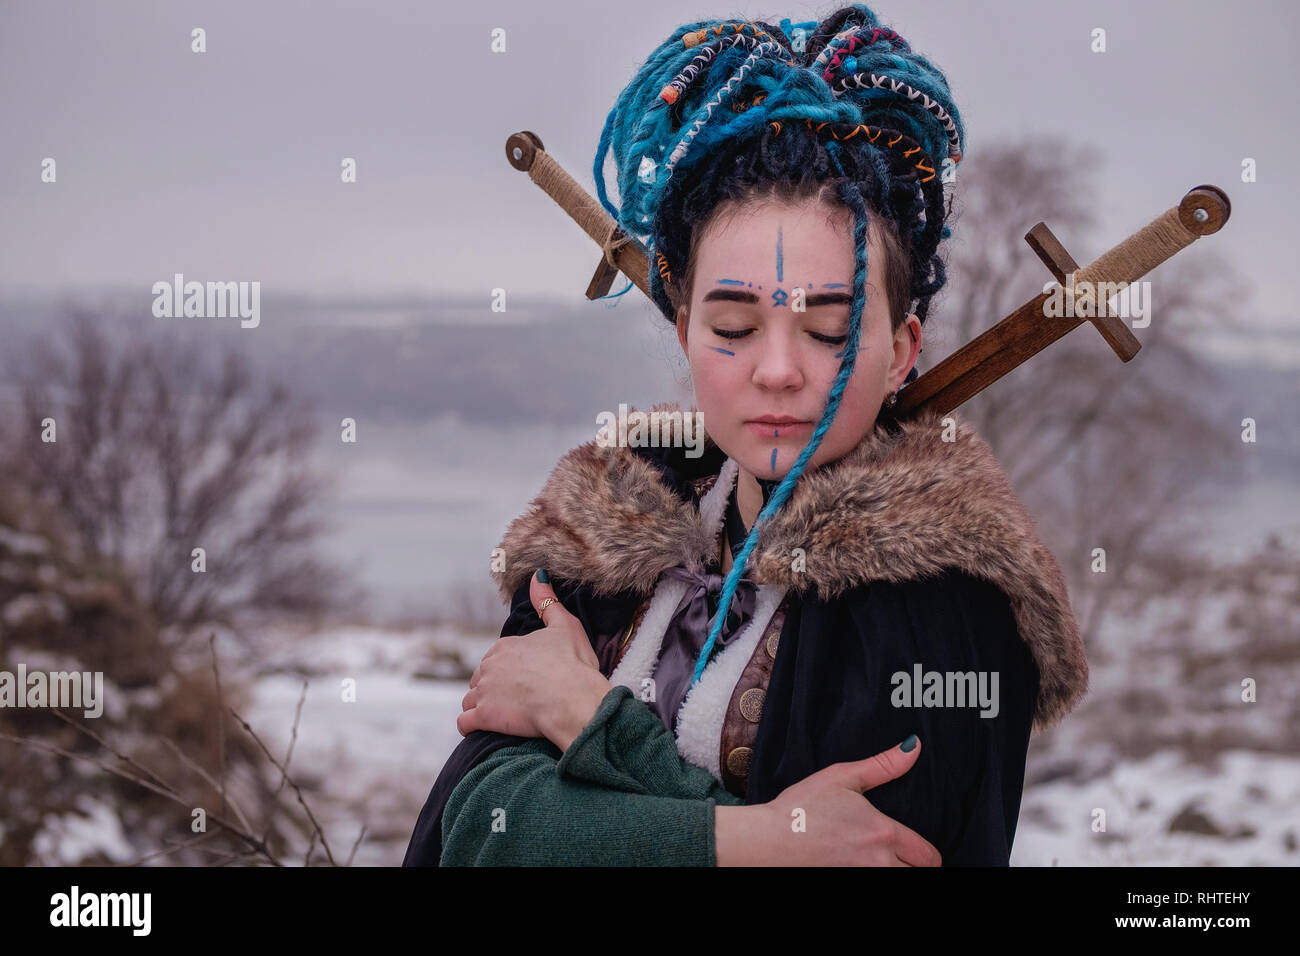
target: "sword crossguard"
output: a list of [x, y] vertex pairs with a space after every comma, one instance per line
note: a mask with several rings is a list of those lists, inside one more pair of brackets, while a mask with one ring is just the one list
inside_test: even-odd
[[[1044, 222], [1038, 222], [1024, 237], [1026, 241], [1063, 287], [1067, 284], [1067, 277], [1080, 271], [1077, 263]], [[1121, 319], [1102, 308], [1102, 302], [1098, 298], [1096, 312], [1105, 314], [1091, 315], [1090, 320], [1123, 362], [1133, 359], [1141, 347], [1141, 343]]]
[[[1159, 243], [1171, 241], [1159, 233], [1157, 227], [1167, 228], [1175, 222], [1185, 234], [1172, 239], [1181, 248], [1197, 238], [1217, 232], [1229, 219], [1231, 206], [1226, 192], [1213, 185], [1203, 184], [1188, 191], [1178, 205], [1147, 227], [1149, 238], [1145, 243], [1165, 253], [1161, 258], [1169, 258], [1178, 248], [1160, 250]], [[1025, 236], [1025, 240], [1062, 286], [1067, 285], [1067, 276], [1080, 273], [1079, 265], [1043, 222], [1039, 222]], [[1124, 363], [1131, 360], [1142, 346], [1127, 325], [1114, 315], [1100, 314], [1088, 318]], [[1124, 271], [1144, 273], [1154, 264], [1122, 262], [1114, 255], [1121, 245], [1087, 269], [1088, 274], [1102, 273], [1104, 278], [1113, 281], [1136, 281], [1123, 277], [1115, 278], [1107, 273], [1122, 267]], [[1104, 312], [1098, 296], [1095, 311]], [[1140, 240], [1131, 244], [1138, 247]]]
[[[926, 408], [941, 413], [952, 411], [1088, 319], [1125, 363], [1135, 356], [1141, 345], [1128, 326], [1114, 315], [1048, 316], [1044, 307], [1050, 293], [1040, 293], [899, 391], [896, 413], [903, 416]], [[1230, 203], [1224, 191], [1210, 184], [1189, 189], [1180, 202], [1081, 269], [1044, 223], [1037, 223], [1024, 238], [1062, 286], [1073, 273], [1073, 285], [1131, 284], [1197, 240], [1220, 230], [1230, 216]]]

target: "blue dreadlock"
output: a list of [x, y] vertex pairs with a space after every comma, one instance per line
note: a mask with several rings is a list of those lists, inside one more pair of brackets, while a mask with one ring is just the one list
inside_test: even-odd
[[[766, 183], [801, 195], [832, 180], [838, 200], [853, 213], [855, 268], [848, 338], [821, 418], [811, 438], [761, 510], [725, 580], [710, 632], [697, 661], [692, 683], [698, 680], [707, 664], [762, 526], [783, 507], [833, 422], [856, 363], [866, 296], [870, 212], [879, 213], [907, 259], [907, 287], [890, 299], [895, 329], [905, 316], [895, 299], [912, 300], [923, 323], [932, 297], [946, 282], [943, 264], [935, 249], [949, 233], [937, 158], [960, 162], [965, 131], [943, 74], [862, 4], [851, 4], [819, 23], [702, 21], [680, 27], [653, 52], [621, 94], [605, 121], [592, 170], [599, 200], [625, 233], [647, 240], [652, 298], [670, 322], [689, 291], [692, 239], [723, 201], [742, 199]], [[604, 159], [612, 147], [617, 166], [620, 206], [614, 207], [605, 190]]]

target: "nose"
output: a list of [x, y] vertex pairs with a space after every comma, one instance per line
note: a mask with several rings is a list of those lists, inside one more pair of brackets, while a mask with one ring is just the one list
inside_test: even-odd
[[765, 389], [776, 390], [798, 389], [803, 386], [804, 378], [798, 360], [797, 350], [789, 335], [779, 332], [769, 332], [762, 341], [752, 379], [755, 385]]

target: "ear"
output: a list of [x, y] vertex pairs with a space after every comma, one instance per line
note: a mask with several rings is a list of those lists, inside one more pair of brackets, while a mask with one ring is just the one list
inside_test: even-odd
[[900, 388], [905, 378], [917, 361], [922, 345], [922, 328], [920, 320], [910, 312], [894, 334], [893, 345], [894, 358], [889, 369], [888, 378], [891, 383], [891, 391]]
[[678, 308], [676, 316], [677, 335], [684, 354], [687, 354], [687, 333], [689, 322], [689, 311], [687, 305], [683, 305]]

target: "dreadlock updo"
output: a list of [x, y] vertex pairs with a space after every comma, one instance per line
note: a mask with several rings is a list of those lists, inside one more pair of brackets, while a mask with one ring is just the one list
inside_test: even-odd
[[[649, 240], [651, 294], [667, 320], [675, 321], [696, 234], [728, 199], [739, 204], [763, 194], [792, 201], [821, 194], [835, 202], [839, 179], [855, 183], [869, 210], [883, 218], [881, 233], [891, 253], [900, 245], [905, 275], [910, 308], [924, 323], [931, 298], [945, 283], [944, 267], [936, 247], [948, 234], [940, 174], [944, 157], [959, 163], [964, 132], [945, 77], [863, 4], [852, 4], [818, 24], [706, 21], [682, 26], [652, 54], [625, 89], [605, 122], [593, 170], [600, 201], [626, 234]], [[616, 161], [621, 209], [613, 206], [605, 190], [604, 158], [612, 146]], [[890, 312], [896, 329], [907, 311], [893, 307]]]
[[[910, 309], [924, 323], [932, 296], [946, 283], [938, 246], [949, 234], [941, 176], [943, 161], [960, 162], [965, 133], [945, 76], [864, 5], [852, 3], [819, 23], [706, 21], [681, 26], [652, 53], [620, 95], [604, 124], [593, 168], [598, 198], [624, 232], [647, 242], [652, 297], [666, 319], [675, 323], [678, 306], [686, 304], [697, 239], [722, 206], [765, 198], [820, 201], [848, 209], [854, 220], [855, 270], [848, 339], [820, 421], [808, 443], [762, 509], [725, 582], [711, 632], [696, 664], [695, 679], [703, 672], [762, 524], [783, 506], [833, 420], [856, 361], [866, 294], [868, 227], [871, 218], [883, 242], [891, 322], [896, 331]], [[616, 208], [607, 196], [603, 160], [612, 147], [616, 163], [620, 205]]]

